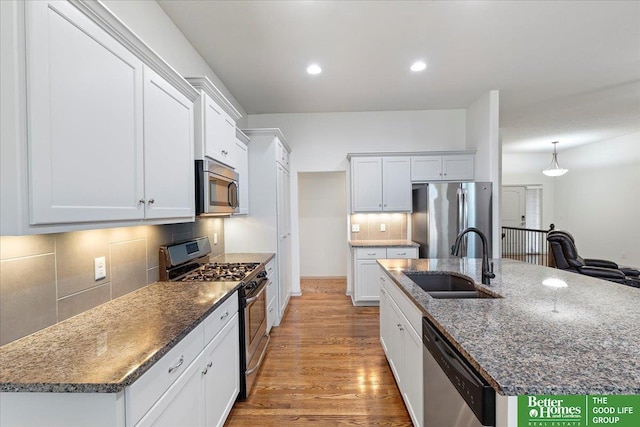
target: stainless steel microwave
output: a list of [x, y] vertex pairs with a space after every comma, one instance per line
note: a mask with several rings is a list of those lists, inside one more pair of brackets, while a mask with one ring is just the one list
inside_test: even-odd
[[239, 175], [233, 169], [211, 160], [195, 160], [195, 180], [196, 186], [195, 197], [196, 215], [230, 215], [239, 211], [238, 185]]

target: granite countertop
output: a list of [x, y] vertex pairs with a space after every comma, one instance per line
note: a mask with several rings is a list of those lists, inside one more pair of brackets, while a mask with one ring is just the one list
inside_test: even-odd
[[[387, 273], [461, 353], [500, 394], [507, 395], [540, 394], [640, 394], [640, 336], [637, 323], [640, 289], [559, 270], [510, 260], [493, 260], [496, 276], [488, 287], [480, 284], [481, 259], [456, 259], [378, 260]], [[433, 299], [403, 274], [404, 270], [437, 273], [451, 272], [464, 274], [474, 279], [476, 286], [503, 297], [494, 299]], [[542, 281], [549, 278], [561, 279], [568, 287], [558, 288], [543, 285]]]
[[[87, 392], [114, 393], [122, 390], [136, 380], [239, 288], [240, 282], [157, 282], [23, 338], [0, 347], [0, 392]], [[268, 262], [274, 254], [226, 254], [213, 258], [213, 262]]]
[[348, 244], [352, 247], [359, 247], [363, 248], [370, 247], [419, 247], [419, 244], [409, 240], [396, 239], [398, 240], [350, 240]]

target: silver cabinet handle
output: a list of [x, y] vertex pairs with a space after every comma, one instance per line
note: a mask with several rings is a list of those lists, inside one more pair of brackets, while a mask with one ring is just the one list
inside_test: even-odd
[[148, 203], [148, 204], [152, 204], [155, 203], [155, 199], [153, 198], [149, 200]]
[[372, 256], [376, 255], [376, 253], [367, 253], [368, 256]]
[[385, 290], [381, 288], [380, 291], [382, 294], [386, 294], [386, 291]]
[[408, 253], [404, 252], [402, 252], [397, 254], [401, 255], [405, 255]]
[[140, 199], [139, 202], [139, 204], [145, 204], [146, 202], [146, 200], [144, 199]]
[[206, 375], [208, 372], [208, 368], [209, 368], [212, 366], [212, 362], [210, 361], [206, 366], [202, 372], [203, 375]]
[[184, 362], [184, 357], [182, 354], [181, 356], [178, 363], [174, 366], [169, 368], [168, 371], [168, 373], [172, 373], [172, 372], [180, 367]]
[[398, 327], [400, 331], [403, 331], [404, 330], [401, 324], [397, 324]]
[[272, 306], [269, 310], [270, 313], [273, 312], [273, 308]]
[[229, 316], [229, 312], [228, 311], [224, 311], [226, 312], [220, 317], [220, 320], [222, 320]]

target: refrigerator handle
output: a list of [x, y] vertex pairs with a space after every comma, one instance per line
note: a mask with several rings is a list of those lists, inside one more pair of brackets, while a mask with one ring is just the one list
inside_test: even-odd
[[[466, 227], [467, 220], [466, 219], [466, 203], [465, 190], [461, 188], [458, 188], [456, 193], [457, 197], [457, 208], [458, 212], [457, 217], [458, 221], [457, 228], [457, 234], [463, 231]], [[466, 246], [467, 238], [465, 235], [460, 243], [460, 249], [459, 253], [461, 257], [465, 257], [467, 254], [467, 248]]]

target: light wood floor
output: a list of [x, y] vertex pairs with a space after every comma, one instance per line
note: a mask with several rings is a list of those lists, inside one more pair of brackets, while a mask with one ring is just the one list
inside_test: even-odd
[[292, 297], [282, 323], [271, 331], [272, 338], [269, 349], [250, 395], [246, 401], [236, 403], [225, 425], [230, 426], [275, 426], [312, 425], [317, 426], [362, 425], [410, 426], [411, 422], [379, 342], [379, 307], [353, 307], [350, 298], [345, 295], [345, 280], [302, 280], [302, 297]]

